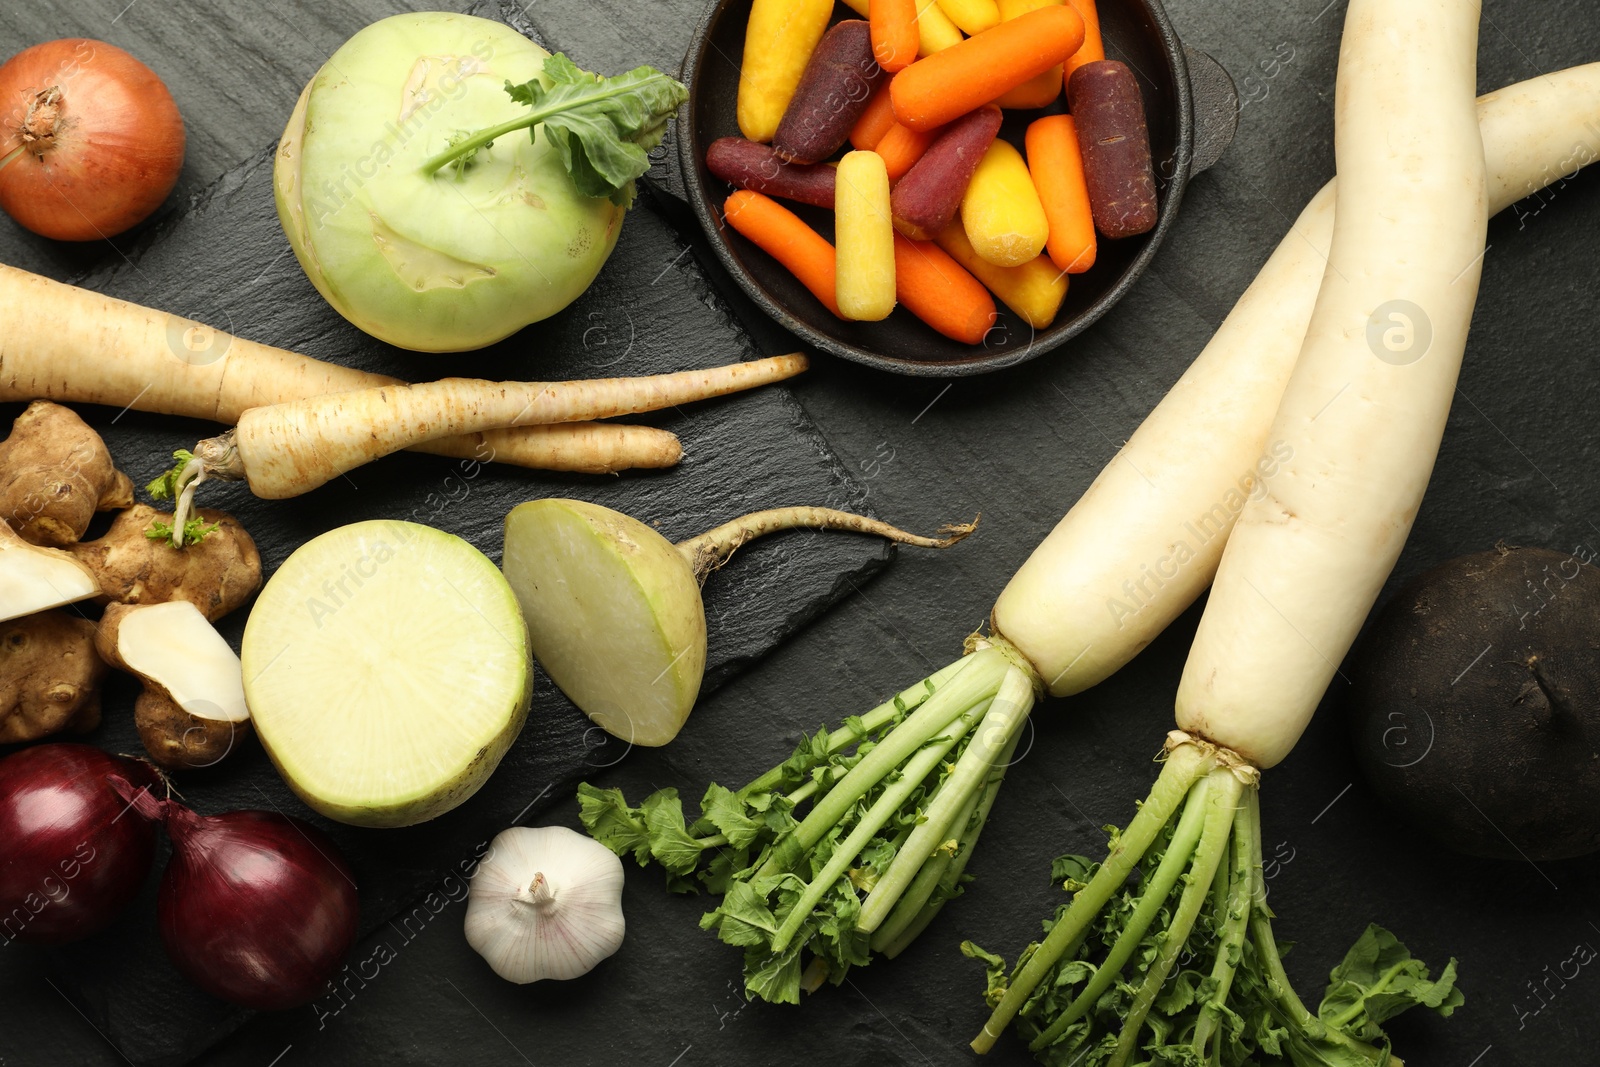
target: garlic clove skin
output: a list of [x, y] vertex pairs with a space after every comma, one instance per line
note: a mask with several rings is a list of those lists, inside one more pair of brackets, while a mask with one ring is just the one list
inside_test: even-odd
[[464, 926], [466, 939], [499, 976], [520, 985], [546, 979], [568, 980], [585, 974], [620, 947], [626, 930], [620, 901], [625, 877], [620, 857], [601, 844], [564, 826], [514, 827], [497, 834], [471, 881]]

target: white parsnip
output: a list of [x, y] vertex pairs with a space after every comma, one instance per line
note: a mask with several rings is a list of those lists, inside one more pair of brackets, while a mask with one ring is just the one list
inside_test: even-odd
[[232, 433], [197, 446], [196, 454], [210, 477], [247, 479], [253, 494], [271, 500], [301, 495], [365, 463], [422, 442], [474, 433], [490, 428], [583, 421], [663, 408], [736, 392], [787, 379], [807, 368], [807, 358], [797, 353], [712, 368], [661, 375], [562, 382], [495, 382], [457, 378], [413, 385], [392, 385], [332, 394], [247, 410]]
[[1337, 81], [1335, 146], [1340, 177], [1332, 248], [1307, 336], [1268, 438], [1285, 442], [1294, 454], [1264, 481], [1265, 493], [1245, 507], [1223, 556], [1177, 695], [1178, 726], [1229, 748], [1261, 768], [1281, 762], [1305, 728], [1396, 562], [1416, 516], [1439, 448], [1464, 352], [1484, 256], [1488, 206], [1483, 144], [1473, 103], [1479, 6], [1469, 0], [1408, 0], [1397, 18], [1393, 0], [1351, 0]]
[[[87, 403], [205, 419], [233, 425], [247, 409], [331, 393], [398, 383], [398, 379], [314, 359], [294, 352], [250, 341], [177, 316], [0, 265], [0, 401], [48, 400]], [[494, 430], [417, 445], [419, 451], [483, 462], [494, 461], [527, 467], [592, 473], [674, 465], [681, 454], [674, 434], [651, 427], [573, 425]]]

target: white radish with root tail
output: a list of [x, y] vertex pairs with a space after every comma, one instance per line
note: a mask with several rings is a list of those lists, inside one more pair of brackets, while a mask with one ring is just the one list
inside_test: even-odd
[[[1458, 376], [1477, 293], [1489, 212], [1484, 146], [1473, 105], [1480, 6], [1466, 0], [1352, 0], [1347, 13], [1337, 79], [1335, 134], [1339, 179], [1332, 245], [1304, 343], [1268, 435], [1290, 453], [1243, 509], [1228, 541], [1182, 678], [1165, 766], [1145, 803], [1099, 867], [1010, 976], [986, 953], [994, 1012], [972, 1047], [985, 1052], [1008, 1023], [1019, 1017], [1031, 1050], [1058, 1061], [1113, 1048], [1094, 1064], [1120, 1067], [1142, 1050], [1147, 1020], [1181, 953], [1211, 958], [1213, 986], [1200, 992], [1189, 1039], [1195, 1062], [1220, 1062], [1225, 1018], [1269, 1017], [1283, 1028], [1295, 1062], [1387, 1062], [1389, 1044], [1376, 1024], [1400, 1009], [1366, 1002], [1379, 994], [1449, 1013], [1462, 999], [1453, 986], [1454, 960], [1435, 983], [1388, 933], [1371, 929], [1351, 957], [1385, 944], [1385, 976], [1357, 990], [1347, 1007], [1309, 1012], [1287, 982], [1272, 933], [1260, 872], [1259, 773], [1280, 761], [1298, 740], [1400, 553], [1427, 486]], [[1104, 932], [1099, 915], [1142, 861], [1144, 871], [1120, 929]], [[1410, 319], [1410, 345], [1384, 346], [1381, 335], [1390, 313]], [[1169, 1018], [1149, 1033], [1157, 1045], [1181, 1026]], [[1195, 926], [1214, 893], [1218, 907], [1209, 926]], [[1142, 944], [1154, 946], [1123, 976]]]
[[[838, 728], [807, 739], [789, 760], [736, 791], [713, 785], [704, 796], [699, 820], [684, 825], [677, 791], [664, 789], [633, 808], [617, 790], [581, 789], [585, 826], [617, 851], [655, 862], [725, 898], [704, 922], [746, 952], [746, 989], [751, 996], [790, 1002], [825, 979], [838, 982], [877, 952], [893, 956], [911, 942], [959, 887], [1037, 692], [1067, 695], [1090, 688], [1126, 664], [1203, 592], [1216, 572], [1231, 528], [1247, 497], [1262, 495], [1261, 475], [1276, 472], [1295, 453], [1274, 449], [1273, 423], [1310, 325], [1333, 236], [1336, 181], [1312, 199], [1205, 349], [1009, 584], [993, 610], [991, 636], [969, 640], [969, 655]], [[1600, 63], [1542, 76], [1488, 95], [1478, 102], [1493, 210], [1499, 211], [1595, 157], [1577, 152], [1600, 114]], [[1175, 759], [1178, 771], [1224, 761], [1192, 745]], [[1219, 526], [1202, 539], [1191, 532], [1195, 520], [1222, 505]], [[819, 843], [831, 848], [812, 879], [798, 873]], [[783, 886], [803, 888], [809, 914], [778, 898]], [[816, 937], [824, 923], [855, 923], [854, 933]], [[1226, 767], [1213, 784], [1219, 801], [1235, 790]], [[940, 768], [935, 777], [913, 780], [923, 766]], [[1240, 860], [1241, 835], [1235, 835], [1230, 865]], [[858, 760], [864, 738], [877, 745]]]

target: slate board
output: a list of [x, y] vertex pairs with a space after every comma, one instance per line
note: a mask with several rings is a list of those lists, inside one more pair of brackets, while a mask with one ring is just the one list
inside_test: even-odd
[[[418, 380], [452, 374], [543, 380], [654, 373], [748, 359], [753, 347], [669, 226], [643, 199], [629, 216], [616, 251], [593, 287], [567, 311], [481, 353], [428, 357], [393, 349], [353, 329], [317, 295], [291, 255], [273, 208], [270, 148], [201, 194], [186, 213], [150, 234], [127, 260], [79, 279], [82, 285], [322, 358]], [[269, 574], [294, 548], [325, 529], [373, 517], [408, 517], [460, 535], [498, 560], [505, 512], [522, 500], [560, 494], [592, 500], [654, 522], [671, 540], [686, 537], [745, 511], [792, 502], [864, 508], [864, 491], [849, 478], [786, 388], [771, 388], [639, 419], [679, 433], [686, 457], [676, 470], [596, 477], [473, 465], [435, 457], [406, 454], [388, 458], [293, 502], [259, 502], [240, 486], [217, 486], [204, 503], [234, 511], [257, 541]], [[400, 830], [360, 830], [313, 817], [341, 846], [361, 885], [363, 938], [420, 899], [513, 819], [528, 824], [553, 803], [569, 804], [574, 782], [624, 758], [626, 746], [605, 736], [541, 676], [527, 727], [487, 786], [459, 809], [428, 824]], [[183, 1063], [250, 1017], [194, 991], [166, 962], [154, 928], [154, 878], [145, 893], [113, 931], [54, 954], [52, 969], [63, 988], [128, 1059], [141, 1065]], [[863, 538], [800, 533], [751, 544], [704, 589], [710, 647], [705, 692], [719, 685], [886, 565], [891, 550]], [[308, 817], [253, 742], [213, 771], [180, 776], [179, 789], [200, 812], [269, 807]], [[212, 424], [99, 408], [84, 408], [124, 470], [140, 485], [159, 473], [172, 449], [217, 432]], [[87, 739], [113, 751], [140, 751], [130, 714], [135, 688], [120, 678], [108, 693], [104, 725]], [[248, 610], [240, 610], [219, 625], [236, 647]], [[5, 405], [0, 414], [8, 424], [21, 405]]]

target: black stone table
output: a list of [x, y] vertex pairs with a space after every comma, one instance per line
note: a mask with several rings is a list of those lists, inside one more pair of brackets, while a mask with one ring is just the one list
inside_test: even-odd
[[[685, 734], [668, 749], [632, 753], [600, 778], [637, 795], [656, 785], [743, 781], [782, 754], [796, 731], [862, 708], [950, 660], [1011, 573], [1197, 353], [1307, 199], [1332, 174], [1332, 87], [1343, 4], [1335, 0], [1171, 0], [1171, 16], [1188, 43], [1219, 58], [1247, 98], [1238, 138], [1221, 163], [1191, 184], [1181, 219], [1148, 275], [1115, 311], [1068, 349], [1004, 375], [952, 383], [889, 377], [823, 358], [794, 392], [879, 514], [918, 526], [984, 512], [983, 531], [957, 552], [909, 554], [703, 702]], [[514, 987], [497, 979], [463, 941], [459, 902], [393, 936], [391, 957], [339, 1010], [254, 1017], [194, 1060], [209, 1067], [292, 1067], [299, 1064], [717, 1064], [972, 1064], [965, 1044], [982, 1020], [979, 970], [956, 951], [961, 937], [1013, 953], [1057, 902], [1047, 863], [1059, 851], [1099, 852], [1102, 823], [1123, 823], [1146, 788], [1198, 611], [1190, 612], [1115, 679], [1077, 699], [1044, 703], [971, 868], [980, 876], [917, 945], [893, 963], [873, 965], [794, 1011], [741, 1001], [737, 954], [695, 928], [703, 901], [664, 894], [659, 872], [628, 868], [628, 939], [619, 954], [581, 982]], [[1334, 691], [1298, 751], [1269, 777], [1264, 797], [1266, 845], [1283, 856], [1270, 886], [1281, 936], [1297, 943], [1287, 968], [1308, 999], [1369, 920], [1382, 921], [1430, 963], [1457, 955], [1468, 1004], [1451, 1020], [1407, 1016], [1391, 1029], [1409, 1064], [1456, 1067], [1595, 1063], [1600, 973], [1549, 980], [1580, 944], [1600, 945], [1600, 861], [1492, 863], [1454, 858], [1383, 811], [1356, 774]], [[1466, 368], [1430, 492], [1389, 589], [1446, 558], [1506, 541], [1567, 549], [1600, 547], [1600, 443], [1594, 337], [1600, 279], [1600, 176], [1585, 174], [1495, 220]], [[191, 143], [180, 198], [246, 163], [276, 137], [299, 89], [327, 55], [365, 23], [416, 3], [369, 0], [87, 0], [39, 2], [0, 8], [0, 56], [53, 36], [90, 35], [127, 47], [159, 71], [183, 106]], [[524, 12], [548, 43], [600, 71], [676, 63], [701, 12], [701, 0], [528, 0]], [[34, 953], [0, 950], [0, 1066], [125, 1062]], [[1585, 0], [1485, 0], [1480, 67], [1482, 90], [1600, 57], [1600, 8]], [[0, 260], [65, 279], [114, 265], [115, 249], [51, 247], [0, 219]], [[706, 272], [766, 352], [792, 349], [708, 264]], [[1032, 1062], [1008, 1039], [988, 1063]], [[574, 805], [563, 800], [540, 818], [576, 825]]]

